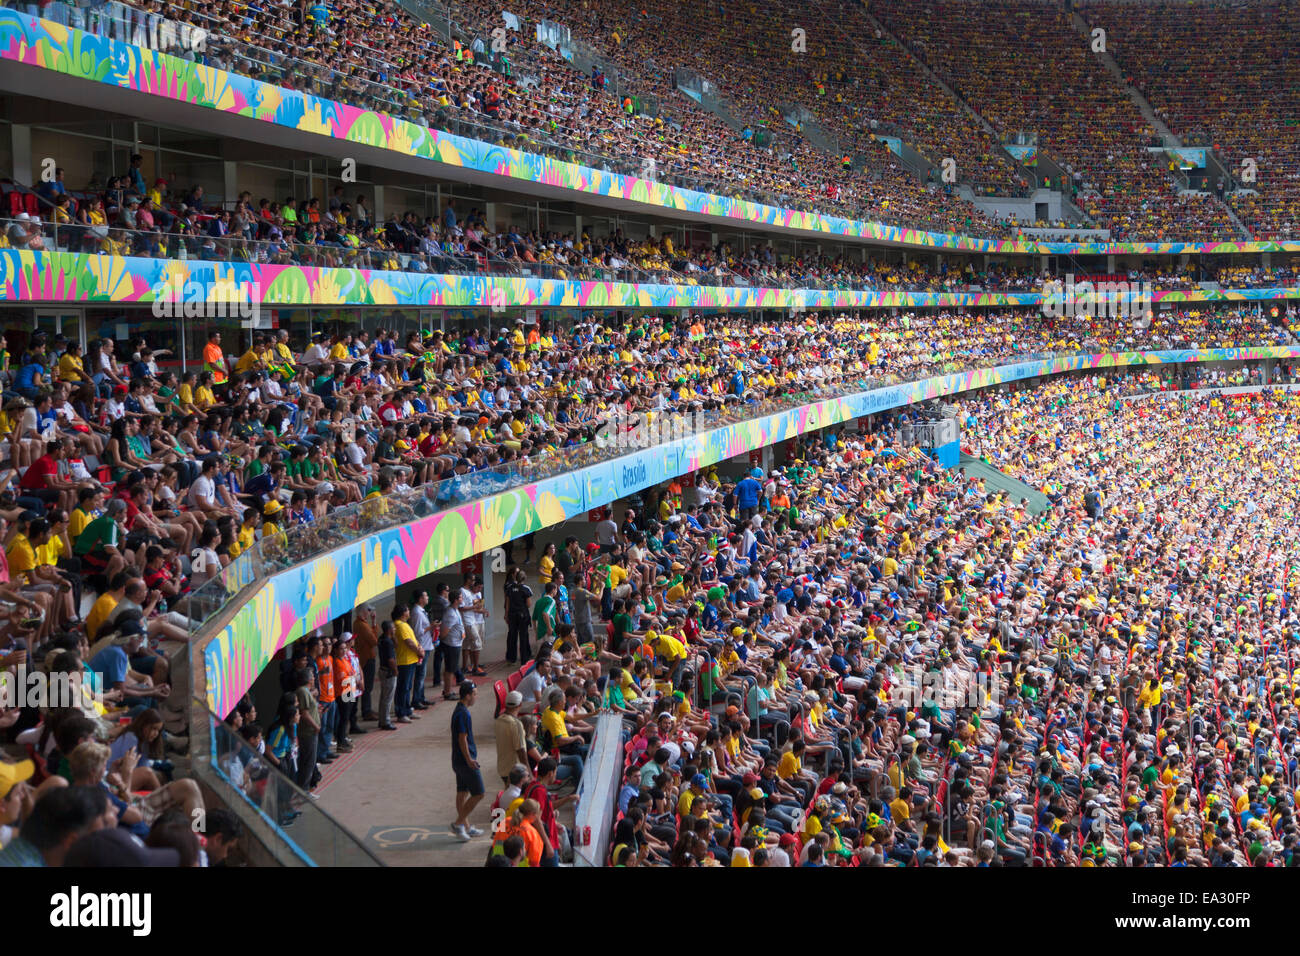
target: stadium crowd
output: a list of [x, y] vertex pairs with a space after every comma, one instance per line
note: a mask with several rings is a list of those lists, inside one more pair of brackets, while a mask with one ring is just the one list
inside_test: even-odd
[[1110, 229], [1113, 240], [1175, 240], [1209, 241], [1239, 238], [1238, 231], [1219, 198], [1199, 193], [1178, 194], [1164, 155], [1146, 152], [1152, 133], [1141, 113], [1070, 22], [1070, 13], [1063, 8], [1006, 0], [976, 6], [956, 0], [906, 0], [879, 11], [879, 15], [908, 46], [1003, 135], [1036, 131], [1039, 151], [1056, 158], [1070, 177], [1079, 203], [1099, 227]]
[[976, 393], [957, 402], [971, 448], [1048, 496], [1045, 511], [935, 463], [900, 441], [911, 412], [793, 447], [784, 465], [731, 483], [705, 471], [692, 488], [658, 488], [619, 525], [607, 518], [587, 548], [570, 536], [559, 561], [549, 548], [537, 564], [544, 594], [534, 615], [538, 661], [497, 722], [504, 731], [526, 720], [526, 762], [504, 749], [499, 800], [512, 822], [495, 836], [494, 865], [547, 865], [565, 838], [550, 800], [561, 761], [580, 774], [592, 716], [601, 710], [624, 714], [626, 766], [608, 863], [615, 866], [1288, 866], [1296, 854], [1295, 613], [1290, 609], [1300, 557], [1285, 530], [1296, 504], [1293, 446], [1300, 436], [1300, 400], [1280, 390], [1236, 398], [1150, 394], [1172, 384], [1167, 375], [1145, 371], [1117, 377], [1072, 376], [1035, 387]]
[[[884, 25], [904, 41], [901, 47], [850, 0], [750, 6], [751, 33], [738, 45], [723, 26], [730, 14], [717, 4], [691, 11], [663, 0], [623, 12], [525, 2], [506, 15], [490, 2], [455, 3], [448, 8], [464, 39], [451, 39], [390, 2], [370, 11], [346, 0], [297, 7], [151, 2], [134, 5], [145, 15], [196, 23], [212, 33], [204, 57], [209, 63], [517, 147], [543, 151], [728, 195], [900, 225], [984, 235], [1013, 235], [1023, 223], [989, 221], [945, 182], [919, 181], [886, 146], [883, 136], [897, 136], [935, 165], [952, 157], [962, 181], [981, 193], [1024, 194], [1029, 176], [994, 139], [1035, 132], [1040, 151], [1061, 163], [1067, 181], [1055, 183], [1116, 240], [1222, 240], [1242, 237], [1220, 194], [1180, 191], [1172, 159], [1145, 149], [1154, 136], [1139, 111], [1062, 11], [1010, 0], [976, 12], [969, 4], [913, 0], [878, 13]], [[1121, 63], [1175, 131], [1217, 149], [1234, 174], [1246, 156], [1256, 160], [1264, 175], [1225, 196], [1255, 238], [1295, 237], [1297, 127], [1271, 89], [1287, 89], [1288, 60], [1269, 45], [1295, 13], [1294, 3], [1282, 0], [1237, 17], [1231, 4], [1197, 3], [1194, 17], [1180, 17], [1181, 8], [1157, 3], [1132, 16], [1127, 5], [1085, 4], [1084, 14], [1112, 29]], [[543, 22], [582, 23], [582, 39], [614, 74], [579, 72], [536, 34]], [[720, 95], [733, 127], [676, 91], [679, 69], [703, 76]], [[1237, 76], [1207, 66], [1216, 36], [1226, 36], [1252, 57]], [[1008, 76], [1029, 77], [1035, 96], [1020, 97]], [[792, 50], [792, 29], [805, 31], [805, 49]], [[929, 68], [956, 93], [956, 100], [926, 72]], [[63, 20], [85, 21], [55, 3]], [[1026, 39], [1033, 55], [1007, 37]]]
[[[1128, 81], [1144, 94], [1170, 129], [1188, 145], [1209, 145], [1242, 188], [1228, 193], [1228, 201], [1256, 239], [1293, 240], [1300, 234], [1300, 68], [1285, 49], [1286, 39], [1300, 27], [1300, 5], [1290, 0], [1243, 5], [1220, 2], [1127, 4], [1088, 1], [1079, 8], [1091, 25], [1107, 29], [1115, 58], [1130, 75]], [[1234, 50], [1233, 70], [1223, 71], [1217, 51]], [[1256, 166], [1254, 181], [1246, 181], [1244, 162], [1249, 158]]]
[[[288, 331], [256, 335], [243, 355], [226, 356], [218, 331], [209, 335], [201, 368], [176, 375], [142, 339], [118, 355], [115, 339], [98, 340], [88, 356], [74, 342], [35, 335], [12, 367], [0, 424], [8, 466], [0, 490], [7, 620], [0, 666], [13, 671], [29, 662], [51, 674], [80, 675], [95, 693], [78, 706], [48, 712], [26, 707], [4, 713], [6, 735], [25, 747], [33, 763], [11, 773], [53, 776], [83, 743], [112, 745], [119, 718], [130, 718], [142, 760], [102, 762], [94, 746], [68, 767], [72, 783], [104, 781], [140, 837], [171, 810], [196, 810], [200, 798], [184, 778], [171, 779], [168, 753], [185, 751], [185, 713], [171, 699], [169, 656], [189, 637], [193, 595], [249, 549], [282, 543], [287, 529], [319, 521], [335, 509], [425, 482], [437, 482], [431, 504], [476, 474], [520, 467], [585, 446], [601, 447], [600, 427], [618, 408], [649, 413], [734, 408], [994, 362], [1033, 350], [1156, 346], [1261, 344], [1280, 328], [1244, 312], [1163, 314], [1149, 329], [1025, 312], [980, 317], [946, 313], [864, 318], [806, 315], [775, 324], [734, 317], [649, 320], [627, 333], [589, 323], [567, 331], [516, 323], [489, 341], [481, 333], [413, 335], [399, 346], [392, 333], [316, 335], [301, 354], [289, 348]], [[261, 739], [273, 755], [288, 746], [287, 714]], [[328, 716], [317, 714], [323, 760], [331, 758]], [[260, 725], [242, 709], [236, 734]], [[305, 788], [313, 781], [306, 761], [295, 767]], [[132, 814], [143, 793], [151, 803]], [[337, 729], [346, 747], [346, 722]]]

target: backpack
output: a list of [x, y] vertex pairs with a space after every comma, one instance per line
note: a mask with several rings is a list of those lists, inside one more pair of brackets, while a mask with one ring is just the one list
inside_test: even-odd
[[555, 748], [554, 738], [549, 729], [540, 725], [537, 738], [537, 744], [539, 751], [548, 756]]

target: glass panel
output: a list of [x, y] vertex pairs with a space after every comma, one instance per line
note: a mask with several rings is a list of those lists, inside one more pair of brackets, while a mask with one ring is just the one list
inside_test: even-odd
[[195, 763], [196, 772], [230, 805], [235, 806], [242, 800], [245, 807], [256, 811], [295, 854], [316, 866], [380, 866], [378, 859], [356, 838], [311, 799], [284, 773], [196, 700], [195, 713], [206, 719], [210, 743], [209, 760]]

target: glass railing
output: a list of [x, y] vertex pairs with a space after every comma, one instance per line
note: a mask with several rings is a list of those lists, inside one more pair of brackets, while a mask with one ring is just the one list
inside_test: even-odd
[[[251, 585], [275, 573], [366, 536], [518, 487], [629, 454], [627, 445], [596, 440], [555, 450], [340, 507], [309, 523], [286, 525], [280, 534], [262, 538], [210, 578], [195, 584], [186, 604], [177, 608], [189, 618], [191, 634], [195, 633]], [[689, 418], [690, 428], [709, 430], [844, 394], [849, 394], [888, 383], [885, 378], [857, 378], [835, 386], [809, 389], [706, 411]], [[284, 520], [291, 520], [286, 509]]]
[[[191, 633], [196, 633], [245, 589], [268, 576], [366, 536], [515, 488], [639, 452], [598, 432], [600, 439], [547, 451], [487, 468], [339, 507], [306, 524], [288, 524], [280, 534], [260, 539], [211, 578], [195, 584], [187, 606], [178, 608], [190, 618]], [[1103, 344], [1086, 339], [1069, 348], [1018, 352], [1013, 350], [982, 356], [952, 356], [921, 359], [902, 372], [862, 374], [744, 402], [737, 400], [727, 405], [683, 417], [691, 435], [826, 400], [837, 399], [893, 385], [978, 369], [1085, 355], [1120, 349], [1153, 351], [1168, 348], [1208, 348], [1212, 345], [1174, 344], [1157, 340]], [[682, 434], [661, 423], [659, 434]], [[597, 418], [584, 423], [599, 427], [609, 419]], [[650, 412], [670, 421], [675, 412]], [[631, 413], [632, 418], [648, 414], [641, 410]]]
[[[589, 441], [462, 475], [332, 509], [325, 516], [305, 524], [289, 524], [278, 534], [260, 539], [210, 578], [194, 585], [186, 606], [176, 608], [189, 616], [191, 633], [196, 633], [250, 586], [269, 576], [371, 534], [524, 485], [634, 453], [616, 442]], [[711, 430], [818, 402], [971, 368], [970, 362], [955, 358], [916, 366], [905, 375], [889, 374], [860, 375], [831, 383], [702, 412], [688, 419], [691, 430]], [[1051, 359], [1068, 352], [1035, 352], [986, 358], [984, 365]]]
[[39, 196], [40, 214], [27, 220], [0, 218], [0, 247], [177, 260], [213, 261], [434, 274], [462, 275], [727, 288], [779, 288], [831, 292], [957, 294], [969, 292], [1032, 293], [1041, 290], [1043, 280], [1035, 280], [1031, 289], [992, 279], [973, 277], [958, 281], [928, 278], [921, 282], [896, 282], [881, 278], [856, 276], [829, 277], [793, 275], [783, 270], [743, 274], [726, 267], [699, 265], [685, 259], [673, 261], [678, 268], [645, 268], [624, 262], [617, 265], [598, 263], [563, 265], [530, 261], [489, 249], [474, 253], [412, 253], [352, 244], [347, 240], [250, 239], [237, 234], [211, 235], [201, 230], [213, 217], [205, 215], [196, 226], [180, 226], [182, 220], [171, 212], [154, 216], [160, 225], [152, 230], [86, 222], [60, 222], [50, 200]]
[[193, 708], [194, 720], [206, 720], [209, 747], [208, 760], [195, 761], [195, 769], [218, 794], [228, 807], [243, 806], [261, 816], [264, 821], [301, 861], [317, 866], [374, 867], [383, 865], [363, 844], [284, 774], [196, 699]]
[[[488, 251], [470, 254], [432, 253], [409, 253], [324, 239], [317, 241], [247, 239], [239, 235], [214, 236], [195, 228], [176, 229], [181, 220], [170, 213], [160, 218], [167, 228], [143, 229], [112, 225], [57, 221], [47, 199], [41, 198], [42, 215], [25, 220], [0, 219], [0, 247], [180, 260], [240, 262], [435, 274], [472, 275], [646, 284], [685, 284], [690, 280], [671, 270], [647, 270], [631, 265], [556, 265], [525, 260]], [[202, 222], [212, 222], [209, 215]]]

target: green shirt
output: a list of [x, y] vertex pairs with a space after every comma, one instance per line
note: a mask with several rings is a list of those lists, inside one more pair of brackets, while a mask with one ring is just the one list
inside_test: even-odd
[[556, 620], [555, 612], [556, 606], [555, 600], [548, 595], [544, 595], [535, 602], [532, 616], [534, 622], [537, 626], [539, 638], [554, 631]]
[[90, 522], [77, 538], [74, 548], [74, 553], [80, 557], [95, 552], [101, 551], [108, 546], [117, 546], [119, 538], [119, 529], [117, 524], [108, 514], [104, 514]]

